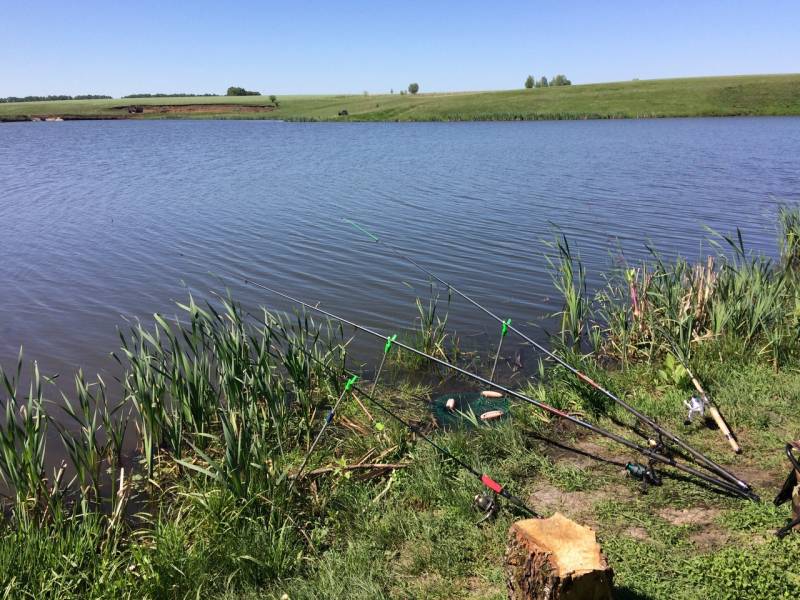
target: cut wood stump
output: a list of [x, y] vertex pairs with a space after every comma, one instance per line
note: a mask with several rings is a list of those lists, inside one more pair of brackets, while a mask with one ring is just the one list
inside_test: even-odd
[[557, 513], [547, 519], [529, 519], [515, 522], [509, 530], [505, 561], [507, 587], [510, 600], [610, 600], [612, 596], [612, 586], [613, 572], [602, 553], [593, 530], [572, 521], [561, 514]]

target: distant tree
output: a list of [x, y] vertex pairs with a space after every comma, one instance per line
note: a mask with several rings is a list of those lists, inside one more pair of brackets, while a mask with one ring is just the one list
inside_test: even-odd
[[270, 94], [269, 97], [270, 102], [275, 103], [277, 102], [277, 98], [274, 94]]
[[406, 91], [404, 90], [400, 90], [399, 93], [401, 95], [406, 95]]
[[563, 74], [556, 74], [551, 80], [549, 84], [551, 86], [566, 86], [571, 85], [571, 81]]
[[123, 96], [121, 98], [156, 98], [179, 97], [215, 97], [219, 94], [205, 93], [200, 94], [188, 93], [137, 93]]
[[548, 81], [546, 77], [542, 76], [538, 81], [536, 84], [536, 87], [548, 87]]
[[525, 81], [523, 86], [527, 89], [529, 89], [533, 88], [535, 83], [533, 78], [530, 74]]
[[418, 83], [410, 83], [408, 87], [408, 91], [412, 94], [417, 94], [419, 90], [419, 86]]
[[390, 90], [390, 94], [392, 94], [393, 96], [394, 92], [393, 88], [392, 87]]
[[261, 96], [260, 92], [254, 91], [249, 91], [241, 87], [236, 86], [232, 86], [227, 89], [226, 96]]
[[85, 94], [76, 96], [64, 95], [32, 96], [20, 97], [14, 97], [0, 98], [0, 103], [30, 102], [49, 101], [78, 100], [101, 99], [112, 99], [112, 97], [107, 95], [91, 94]]

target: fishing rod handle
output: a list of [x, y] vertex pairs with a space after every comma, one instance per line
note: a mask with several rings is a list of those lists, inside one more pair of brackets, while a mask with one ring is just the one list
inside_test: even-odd
[[732, 450], [737, 454], [741, 454], [741, 448], [736, 440], [727, 424], [723, 418], [717, 407], [712, 404], [709, 407], [709, 412], [717, 426], [728, 442]]
[[689, 374], [692, 382], [699, 394], [708, 402], [709, 412], [718, 428], [728, 442], [734, 453], [741, 454], [741, 448], [732, 433], [729, 427], [722, 416], [718, 408], [709, 399], [704, 389], [698, 380], [691, 371], [687, 368]]

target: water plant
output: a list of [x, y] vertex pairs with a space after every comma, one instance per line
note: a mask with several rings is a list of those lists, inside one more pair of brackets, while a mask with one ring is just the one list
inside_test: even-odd
[[563, 307], [556, 315], [560, 317], [559, 340], [563, 349], [568, 347], [575, 351], [580, 351], [583, 339], [587, 332], [587, 325], [591, 312], [591, 300], [587, 291], [585, 268], [579, 256], [573, 254], [565, 234], [561, 234], [552, 242], [547, 242], [548, 247], [554, 250], [554, 255], [546, 254], [546, 260], [550, 266], [553, 283], [563, 299]]
[[[688, 358], [697, 344], [725, 344], [735, 341], [740, 349], [770, 359], [776, 369], [798, 351], [797, 332], [798, 284], [791, 275], [796, 222], [790, 210], [783, 208], [779, 218], [783, 224], [782, 260], [780, 266], [766, 256], [754, 254], [747, 250], [740, 230], [730, 236], [712, 232], [711, 243], [716, 252], [696, 264], [680, 257], [671, 262], [665, 261], [656, 250], [651, 249], [652, 261], [616, 273], [596, 296], [597, 320], [592, 324], [604, 328], [603, 353], [620, 360], [624, 367], [631, 359], [658, 360], [667, 353], [677, 351]], [[572, 328], [564, 324], [561, 335], [570, 335]], [[568, 289], [567, 300], [572, 297]]]
[[22, 352], [20, 350], [16, 372], [10, 375], [0, 367], [0, 378], [5, 389], [4, 419], [0, 428], [0, 474], [5, 484], [10, 487], [14, 495], [13, 505], [17, 518], [21, 518], [28, 514], [39, 516], [46, 513], [51, 495], [45, 474], [45, 455], [48, 421], [43, 406], [43, 383], [37, 364], [33, 363], [33, 370], [27, 394], [19, 391], [23, 368]]

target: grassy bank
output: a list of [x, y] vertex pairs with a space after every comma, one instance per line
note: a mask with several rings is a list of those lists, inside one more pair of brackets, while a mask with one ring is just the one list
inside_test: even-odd
[[[93, 118], [218, 118], [275, 119], [311, 121], [451, 121], [675, 117], [759, 115], [800, 115], [800, 75], [763, 75], [634, 81], [506, 91], [407, 95], [393, 94], [367, 95], [280, 96], [277, 107], [265, 97], [207, 97], [86, 100], [0, 104], [0, 120], [23, 120], [35, 117]], [[144, 108], [141, 114], [129, 114], [127, 108], [133, 104]]]
[[[508, 509], [478, 527], [472, 497], [481, 490], [479, 482], [358, 394], [347, 397], [299, 479], [295, 477], [328, 410], [344, 390], [347, 331], [301, 316], [282, 320], [273, 314], [245, 315], [229, 300], [215, 299], [210, 305], [187, 301], [174, 321], [156, 315], [153, 326], [136, 326], [121, 335], [122, 404], [112, 400], [103, 380], [77, 375], [73, 392], [61, 399], [31, 365], [31, 387], [16, 385], [26, 375], [23, 366], [3, 375], [5, 416], [0, 432], [0, 471], [10, 491], [0, 534], [0, 583], [5, 597], [56, 598], [504, 598], [502, 561], [505, 533], [517, 514]], [[435, 390], [407, 383], [408, 368], [425, 368], [394, 350], [375, 394], [465, 462], [503, 482], [544, 516], [558, 510], [595, 528], [614, 569], [619, 598], [793, 598], [800, 592], [799, 535], [779, 541], [771, 533], [788, 519], [789, 509], [768, 504], [788, 471], [782, 444], [798, 435], [800, 387], [798, 324], [800, 317], [800, 212], [786, 209], [781, 216], [781, 260], [750, 255], [736, 237], [725, 241], [713, 266], [653, 261], [609, 274], [609, 285], [595, 296], [585, 294], [578, 257], [564, 243], [551, 249], [554, 282], [565, 300], [555, 344], [569, 360], [754, 485], [767, 502], [758, 504], [723, 496], [682, 477], [666, 474], [664, 484], [641, 495], [639, 482], [623, 476], [625, 462], [638, 458], [603, 439], [555, 422], [528, 406], [513, 405], [511, 419], [470, 430], [440, 431], [433, 425], [427, 400]], [[543, 362], [535, 379], [515, 378], [520, 391], [631, 437], [629, 416], [590, 393], [564, 370]], [[697, 423], [682, 425], [691, 383], [669, 357], [680, 351], [723, 409], [745, 451], [733, 456], [718, 433]], [[420, 303], [420, 319], [406, 340], [452, 358], [456, 351], [434, 304]], [[492, 360], [463, 353], [458, 360], [486, 371]], [[46, 472], [47, 456], [62, 453], [67, 469]], [[468, 382], [450, 379], [445, 390], [469, 388]]]

